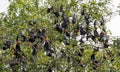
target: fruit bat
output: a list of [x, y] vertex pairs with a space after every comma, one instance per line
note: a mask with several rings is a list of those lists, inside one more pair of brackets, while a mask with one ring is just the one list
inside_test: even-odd
[[76, 18], [75, 13], [72, 18], [72, 24], [75, 24], [76, 22]]
[[54, 10], [52, 6], [51, 8], [49, 8], [47, 9], [47, 13], [51, 13], [55, 11]]

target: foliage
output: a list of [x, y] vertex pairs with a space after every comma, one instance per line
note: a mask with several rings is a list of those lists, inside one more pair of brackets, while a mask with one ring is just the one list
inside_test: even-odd
[[[51, 71], [60, 72], [67, 72], [71, 71], [75, 72], [80, 71], [113, 71], [117, 71], [120, 69], [119, 60], [120, 59], [119, 50], [115, 45], [109, 44], [108, 43], [109, 37], [105, 28], [105, 24], [107, 20], [106, 17], [110, 16], [112, 13], [108, 7], [110, 0], [101, 0], [103, 1], [90, 0], [85, 2], [82, 0], [45, 0], [47, 1], [39, 0], [11, 0], [10, 5], [8, 9], [8, 14], [1, 13], [0, 16], [1, 20], [0, 21], [0, 33], [1, 37], [0, 46], [2, 52], [0, 52], [0, 70], [4, 72], [29, 72], [27, 71], [34, 72], [39, 72], [37, 71], [44, 72], [53, 72]], [[101, 31], [97, 32], [99, 34], [94, 34], [94, 31], [96, 31], [96, 28]], [[91, 39], [91, 41], [88, 40]], [[85, 41], [83, 40], [86, 39]]]

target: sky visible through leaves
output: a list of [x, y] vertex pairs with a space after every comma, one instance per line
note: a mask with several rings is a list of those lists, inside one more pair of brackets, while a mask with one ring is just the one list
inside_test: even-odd
[[[112, 10], [114, 13], [111, 20], [106, 24], [107, 28], [107, 30], [110, 30], [112, 34], [112, 36], [116, 36], [120, 37], [120, 30], [119, 32], [120, 28], [119, 30], [120, 24], [120, 17], [116, 11], [117, 9], [117, 7], [120, 2], [119, 0], [113, 0], [112, 4], [111, 5]], [[4, 12], [7, 13], [7, 8], [9, 5], [9, 4], [8, 0], [3, 0], [1, 1], [0, 2], [0, 12]]]

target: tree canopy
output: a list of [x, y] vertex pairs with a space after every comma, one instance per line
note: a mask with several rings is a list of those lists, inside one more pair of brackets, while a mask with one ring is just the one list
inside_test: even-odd
[[106, 29], [106, 23], [110, 18], [112, 14], [112, 12], [110, 8], [109, 7], [110, 2], [111, 4], [111, 0], [101, 0], [103, 1], [90, 0], [86, 1], [82, 0], [10, 0], [10, 4], [8, 8], [8, 12], [7, 14], [1, 13], [0, 16], [0, 40], [1, 38], [0, 45], [0, 70], [4, 72], [29, 72], [27, 71], [34, 72], [54, 72], [67, 72], [71, 71], [75, 72], [79, 71], [88, 71], [86, 72], [93, 71], [120, 71], [120, 66], [119, 62], [120, 56], [119, 45], [115, 46], [117, 45], [110, 44], [110, 39], [108, 33]]

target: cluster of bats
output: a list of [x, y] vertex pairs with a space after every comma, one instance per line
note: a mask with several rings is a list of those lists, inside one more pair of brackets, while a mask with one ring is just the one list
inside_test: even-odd
[[[70, 21], [70, 17], [67, 16], [67, 12], [66, 14], [65, 11], [62, 5], [61, 5], [58, 11], [55, 10], [54, 7], [51, 7], [47, 9], [47, 14], [53, 14], [55, 17], [54, 25], [53, 27], [55, 31], [56, 31], [64, 37], [64, 41], [61, 41], [66, 45], [70, 45], [69, 39], [71, 39], [75, 40], [75, 37], [81, 35], [86, 37], [86, 39], [87, 41], [90, 37], [96, 44], [98, 41], [102, 43], [104, 48], [108, 48], [109, 46], [108, 40], [109, 39], [105, 38], [107, 33], [105, 27], [105, 23], [103, 17], [101, 17], [100, 22], [100, 27], [102, 28], [100, 33], [98, 33], [97, 28], [98, 30], [98, 25], [97, 20], [94, 20], [93, 25], [93, 35], [90, 31], [90, 25], [91, 21], [90, 20], [90, 16], [87, 11], [83, 8], [82, 7], [80, 15], [84, 21], [84, 25], [79, 23], [82, 20], [77, 19], [77, 15], [73, 14], [75, 15], [71, 16], [72, 18]], [[55, 49], [53, 49], [51, 48], [52, 44], [50, 40], [49, 42], [49, 34], [46, 29], [37, 29], [33, 31], [31, 30], [28, 34], [28, 36], [23, 35], [19, 35], [16, 37], [16, 41], [14, 51], [14, 53], [13, 53], [16, 59], [19, 59], [21, 61], [25, 59], [26, 57], [24, 53], [21, 49], [21, 43], [23, 43], [28, 42], [32, 49], [31, 55], [36, 56], [39, 49], [42, 47], [44, 48], [44, 52], [45, 51], [47, 56], [50, 57], [53, 55], [51, 54], [55, 54]], [[90, 58], [91, 58], [93, 65], [93, 69], [97, 69], [97, 65], [98, 67], [100, 64], [100, 62], [96, 60], [95, 59], [96, 52], [100, 51], [99, 50], [99, 47], [95, 47], [97, 48], [93, 48], [93, 53]], [[8, 40], [3, 45], [3, 50], [5, 50], [11, 48], [12, 42]], [[88, 64], [81, 61], [77, 61], [80, 63], [81, 67], [84, 67]], [[80, 53], [79, 51], [78, 56], [82, 57], [83, 52], [84, 54], [84, 49], [80, 49]], [[113, 52], [108, 52], [108, 54], [111, 58], [111, 61], [115, 60], [114, 59], [112, 53]], [[29, 24], [30, 25], [34, 27], [34, 25], [37, 23], [34, 21], [30, 21]], [[78, 46], [84, 43], [84, 42], [82, 37], [77, 41], [81, 43]], [[15, 62], [14, 62], [9, 65], [12, 66], [19, 64]], [[52, 72], [52, 69], [50, 68], [48, 68], [48, 72]], [[71, 28], [70, 30], [70, 26], [73, 26], [72, 30]], [[73, 47], [77, 46], [77, 44], [75, 45], [73, 45]], [[64, 53], [64, 51], [61, 51], [61, 53]], [[106, 59], [106, 57], [103, 58]], [[57, 40], [56, 38], [55, 40]]]

